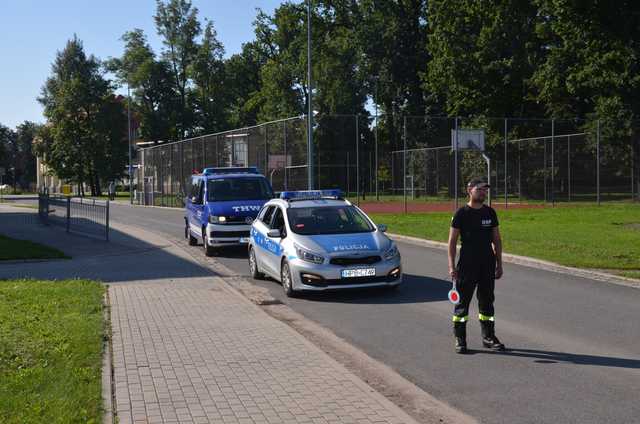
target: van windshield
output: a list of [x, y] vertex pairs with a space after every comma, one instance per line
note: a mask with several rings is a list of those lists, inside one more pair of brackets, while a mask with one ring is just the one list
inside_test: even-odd
[[264, 178], [224, 178], [207, 180], [207, 201], [253, 200], [267, 200], [273, 198], [273, 193], [267, 182]]

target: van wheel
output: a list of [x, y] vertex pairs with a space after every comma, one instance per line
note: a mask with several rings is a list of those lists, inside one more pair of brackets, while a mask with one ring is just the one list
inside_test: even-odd
[[284, 291], [287, 297], [296, 297], [296, 293], [293, 289], [293, 285], [290, 268], [288, 262], [284, 260], [281, 266], [281, 280]]
[[188, 240], [188, 244], [191, 246], [193, 246], [197, 245], [198, 239], [192, 236], [189, 226], [187, 222], [185, 222], [185, 238], [189, 239]]
[[251, 277], [255, 279], [262, 279], [264, 278], [264, 274], [260, 272], [258, 266], [254, 250], [255, 249], [251, 248], [249, 250], [249, 268]]
[[202, 236], [203, 240], [203, 246], [205, 253], [206, 256], [209, 257], [214, 256], [217, 250], [217, 249], [209, 245], [208, 241], [208, 237], [205, 229]]

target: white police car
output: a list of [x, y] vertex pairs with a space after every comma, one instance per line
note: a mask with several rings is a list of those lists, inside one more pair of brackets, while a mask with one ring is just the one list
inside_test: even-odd
[[300, 291], [316, 291], [364, 287], [397, 287], [402, 281], [401, 258], [395, 243], [384, 234], [385, 225], [376, 226], [369, 217], [358, 208], [342, 198], [339, 190], [283, 192], [279, 199], [272, 199], [265, 204], [252, 224], [249, 245], [249, 262], [250, 272], [254, 278], [261, 278], [266, 274], [281, 282], [285, 292], [289, 297]]

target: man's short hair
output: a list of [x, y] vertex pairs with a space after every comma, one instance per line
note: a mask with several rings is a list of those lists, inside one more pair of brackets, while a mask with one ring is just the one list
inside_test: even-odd
[[489, 183], [487, 181], [484, 177], [474, 177], [468, 182], [467, 187], [470, 188], [483, 186], [481, 187], [490, 187]]

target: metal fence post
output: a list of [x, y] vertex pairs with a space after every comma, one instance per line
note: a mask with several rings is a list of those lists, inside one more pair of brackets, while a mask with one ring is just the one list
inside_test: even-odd
[[105, 236], [107, 241], [109, 241], [109, 231], [110, 227], [109, 220], [110, 211], [109, 202], [107, 199], [106, 203], [106, 207], [105, 214], [106, 212], [105, 221]]
[[375, 168], [374, 166], [375, 172], [375, 183], [376, 201], [379, 201], [378, 182], [378, 173], [379, 175], [378, 168], [378, 133], [379, 117], [376, 111], [376, 116], [375, 139], [375, 163], [374, 161]]
[[552, 127], [551, 150], [551, 195], [552, 205], [554, 208], [555, 204], [555, 197], [554, 182], [555, 166], [554, 162], [555, 130], [555, 119], [552, 119]]
[[71, 198], [72, 197], [68, 196], [65, 198], [67, 199], [66, 210], [66, 232], [70, 232], [70, 226], [71, 212], [70, 210]]
[[[283, 137], [284, 159], [284, 190], [286, 191], [288, 188], [288, 168], [287, 143], [286, 122], [287, 121], [283, 121]], [[309, 164], [306, 165], [309, 166]]]
[[571, 135], [567, 136], [567, 180], [568, 198], [568, 202], [571, 202], [571, 162], [570, 149], [571, 145], [570, 141]]
[[356, 199], [358, 207], [360, 204], [360, 185], [359, 152], [359, 118], [357, 114], [355, 116], [356, 137], [355, 141], [356, 157]]
[[454, 148], [454, 196], [455, 210], [459, 209], [458, 208], [458, 117], [456, 117], [455, 120]]
[[600, 121], [598, 118], [597, 122], [596, 153], [596, 175], [597, 197], [597, 203], [599, 206], [601, 201], [600, 196]]
[[403, 142], [403, 187], [404, 209], [404, 213], [406, 214], [408, 209], [407, 204], [407, 191], [406, 182], [407, 178], [406, 171], [406, 162], [407, 140], [407, 118], [405, 115], [404, 119]]
[[508, 159], [507, 145], [508, 131], [508, 122], [505, 117], [504, 124], [504, 190], [505, 208], [508, 208], [508, 187], [507, 183], [508, 171], [507, 167]]
[[268, 127], [266, 124], [264, 127], [264, 145], [265, 143], [264, 152], [265, 156], [264, 167], [264, 171], [265, 177], [269, 171], [268, 166]]

